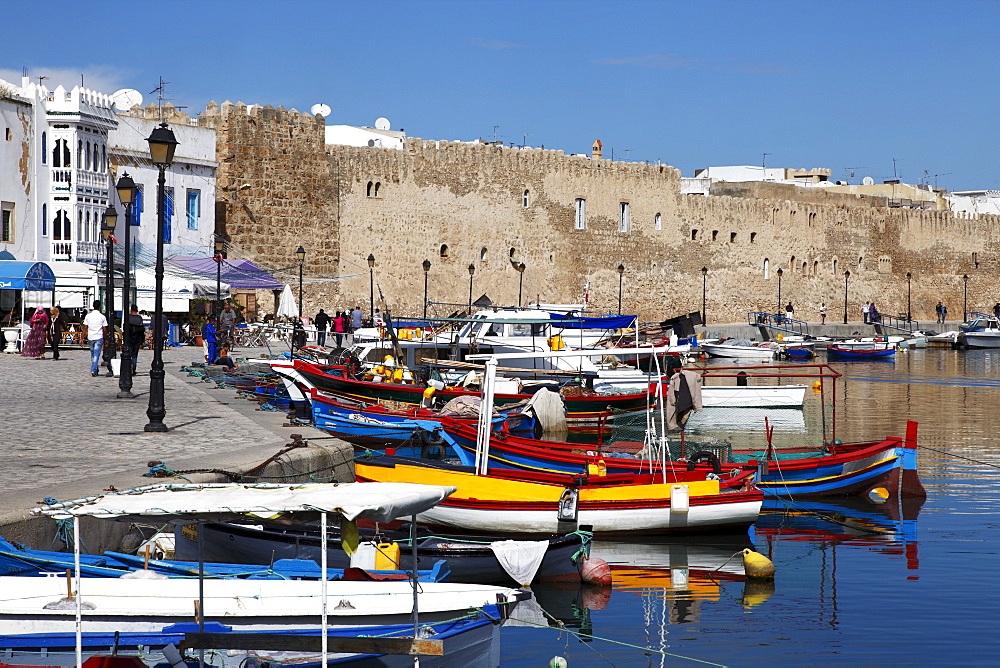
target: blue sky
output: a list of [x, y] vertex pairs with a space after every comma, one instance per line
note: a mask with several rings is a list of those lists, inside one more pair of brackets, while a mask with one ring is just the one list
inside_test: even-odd
[[209, 100], [232, 100], [307, 110], [317, 102], [333, 108], [328, 122], [370, 126], [382, 115], [411, 136], [433, 139], [493, 139], [586, 154], [594, 138], [603, 140], [607, 158], [670, 163], [688, 176], [699, 167], [767, 162], [768, 167], [831, 167], [834, 179], [891, 178], [895, 173], [911, 183], [924, 179], [950, 189], [1000, 188], [1000, 167], [996, 164], [999, 51], [994, 45], [1000, 18], [1000, 1], [688, 2], [491, 1], [403, 2], [191, 1], [114, 3], [97, 0], [71, 7], [21, 2], [5, 10], [5, 26], [0, 32], [0, 77], [18, 82], [22, 66], [33, 76], [50, 75], [47, 85], [80, 83], [108, 92], [135, 87], [148, 100], [162, 75], [176, 103], [197, 114]]

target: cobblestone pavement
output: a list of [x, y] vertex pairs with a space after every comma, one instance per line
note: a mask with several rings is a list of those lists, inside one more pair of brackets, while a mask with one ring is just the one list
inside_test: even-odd
[[89, 351], [77, 349], [62, 350], [62, 360], [38, 360], [0, 353], [0, 378], [4, 379], [0, 401], [0, 499], [15, 492], [20, 496], [36, 492], [39, 500], [48, 495], [47, 487], [81, 478], [116, 473], [144, 474], [149, 460], [160, 460], [166, 463], [246, 449], [278, 449], [288, 442], [288, 433], [303, 429], [282, 429], [283, 413], [253, 413], [254, 404], [235, 397], [234, 390], [220, 389], [180, 371], [181, 366], [203, 359], [201, 347], [183, 347], [164, 350], [165, 371], [166, 433], [145, 433], [151, 351], [142, 350], [132, 392], [139, 398], [129, 400], [117, 399], [118, 379], [104, 376], [92, 377], [89, 371]]

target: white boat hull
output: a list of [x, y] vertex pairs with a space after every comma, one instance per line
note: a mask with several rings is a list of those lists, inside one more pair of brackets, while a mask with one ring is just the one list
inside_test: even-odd
[[807, 387], [803, 385], [784, 385], [782, 386], [703, 386], [702, 391], [702, 404], [704, 408], [714, 407], [737, 408], [802, 408]]
[[775, 350], [768, 347], [744, 346], [731, 346], [715, 344], [706, 344], [702, 343], [698, 348], [710, 356], [714, 357], [729, 358], [752, 359], [773, 359]]
[[[198, 579], [130, 580], [85, 577], [81, 581], [81, 601], [94, 607], [82, 611], [84, 631], [117, 631], [154, 632], [169, 624], [191, 621], [198, 597]], [[321, 611], [321, 582], [290, 580], [209, 580], [204, 581], [205, 619], [222, 622], [239, 630], [266, 631], [319, 625]], [[75, 604], [47, 611], [44, 607], [67, 596], [66, 577], [10, 577], [4, 577], [0, 595], [0, 635], [52, 632], [72, 632], [75, 628]], [[328, 583], [328, 614], [331, 627], [406, 623], [411, 614], [413, 602], [412, 585], [407, 581], [379, 582], [337, 582]], [[448, 619], [474, 607], [497, 602], [498, 594], [513, 602], [522, 594], [519, 590], [485, 585], [420, 582], [419, 607], [421, 619], [428, 622]]]
[[967, 332], [960, 335], [960, 338], [964, 338], [966, 346], [970, 348], [1000, 348], [1000, 331], [994, 330], [988, 330], [977, 332]]
[[[667, 501], [659, 507], [604, 510], [579, 509], [577, 526], [591, 525], [596, 534], [665, 534], [733, 526], [747, 526], [756, 521], [763, 501], [758, 500], [697, 505], [692, 504], [687, 512], [672, 512]], [[489, 533], [529, 533], [552, 534], [565, 530], [565, 523], [560, 523], [553, 510], [507, 510], [486, 512], [482, 510], [440, 505], [419, 515], [420, 522], [435, 526]]]

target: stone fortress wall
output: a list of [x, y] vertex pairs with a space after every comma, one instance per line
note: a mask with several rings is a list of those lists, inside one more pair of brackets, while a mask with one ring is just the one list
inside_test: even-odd
[[[680, 172], [670, 166], [619, 162], [542, 149], [408, 139], [403, 150], [324, 145], [322, 118], [285, 109], [225, 103], [208, 107], [197, 122], [217, 128], [221, 232], [266, 266], [292, 266], [297, 245], [306, 247], [306, 313], [358, 304], [367, 312], [369, 281], [367, 256], [375, 255], [374, 279], [394, 312], [411, 315], [422, 312], [424, 259], [431, 261], [427, 290], [431, 301], [464, 304], [469, 299], [469, 263], [474, 263], [473, 300], [485, 293], [497, 304], [512, 305], [518, 300], [519, 276], [511, 261], [524, 262], [523, 299], [562, 303], [580, 301], [588, 281], [593, 313], [616, 313], [619, 279], [616, 267], [622, 263], [622, 309], [650, 321], [702, 308], [702, 266], [706, 267], [708, 322], [740, 322], [748, 310], [777, 310], [777, 269], [782, 268], [782, 301], [793, 300], [799, 317], [816, 321], [819, 304], [825, 301], [831, 321], [842, 320], [846, 269], [851, 321], [859, 321], [862, 302], [875, 299], [881, 311], [893, 314], [906, 310], [907, 272], [911, 272], [913, 317], [933, 321], [936, 301], [944, 300], [954, 318], [962, 311], [963, 274], [968, 274], [968, 307], [986, 309], [1000, 299], [994, 276], [998, 270], [998, 217], [957, 215], [947, 212], [886, 208], [883, 200], [769, 183], [716, 184], [710, 196], [680, 194]], [[586, 199], [586, 229], [574, 229], [575, 199]], [[621, 203], [629, 204], [631, 221], [628, 232], [619, 231]]]

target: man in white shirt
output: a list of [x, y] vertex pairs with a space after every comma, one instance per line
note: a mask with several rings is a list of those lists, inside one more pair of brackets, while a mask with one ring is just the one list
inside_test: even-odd
[[92, 309], [83, 320], [83, 328], [91, 353], [91, 377], [98, 377], [104, 341], [107, 334], [108, 323], [105, 317], [100, 311], [100, 302], [96, 301], [92, 304]]

